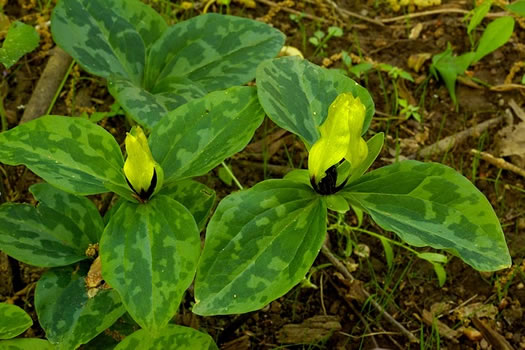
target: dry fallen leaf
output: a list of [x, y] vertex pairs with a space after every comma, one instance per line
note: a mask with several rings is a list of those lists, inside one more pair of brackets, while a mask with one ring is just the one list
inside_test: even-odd
[[512, 158], [512, 162], [519, 167], [524, 168], [525, 166], [525, 122], [522, 122], [516, 125], [507, 126], [501, 129], [498, 133], [498, 141], [499, 155], [502, 157], [509, 156]]
[[420, 22], [419, 22], [412, 28], [410, 33], [409, 35], [409, 39], [414, 40], [418, 38], [423, 28], [423, 24]]
[[308, 344], [316, 343], [329, 336], [335, 331], [341, 330], [342, 327], [337, 316], [324, 316], [320, 315], [306, 319], [302, 324], [288, 324], [283, 326], [277, 335], [278, 343], [295, 344], [299, 343]]
[[447, 325], [436, 318], [434, 318], [433, 314], [429, 311], [423, 309], [422, 317], [422, 321], [429, 326], [435, 326], [437, 329], [440, 335], [450, 340], [455, 343], [459, 343], [457, 339], [461, 334], [461, 333], [447, 326]]
[[415, 72], [419, 72], [424, 63], [432, 57], [432, 54], [428, 53], [421, 53], [417, 54], [413, 54], [409, 56], [407, 64], [409, 68], [413, 69]]
[[466, 305], [456, 309], [454, 313], [459, 318], [457, 319], [464, 321], [472, 318], [473, 316], [478, 318], [482, 317], [491, 319], [495, 319], [495, 318], [498, 313], [498, 309], [495, 305], [489, 304], [484, 304], [477, 302], [479, 303], [474, 303]]

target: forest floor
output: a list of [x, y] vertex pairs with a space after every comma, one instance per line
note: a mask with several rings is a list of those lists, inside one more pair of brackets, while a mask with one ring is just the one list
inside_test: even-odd
[[[212, 335], [222, 349], [505, 349], [525, 349], [525, 178], [505, 168], [504, 164], [487, 160], [487, 153], [525, 169], [525, 86], [521, 83], [525, 72], [525, 21], [520, 18], [508, 43], [470, 67], [456, 86], [457, 107], [453, 102], [445, 85], [430, 74], [431, 57], [444, 51], [450, 42], [456, 55], [473, 49], [467, 31], [466, 14], [472, 10], [474, 1], [443, 0], [441, 5], [420, 9], [406, 6], [396, 13], [385, 0], [320, 0], [271, 2], [258, 0], [253, 8], [244, 8], [241, 1], [233, 1], [229, 7], [212, 4], [207, 12], [223, 12], [265, 21], [286, 34], [286, 44], [300, 50], [306, 59], [328, 68], [340, 69], [367, 88], [373, 96], [377, 112], [369, 129], [386, 134], [385, 145], [374, 167], [383, 166], [402, 159], [440, 162], [456, 169], [476, 185], [489, 199], [502, 224], [513, 261], [512, 268], [492, 273], [478, 272], [451, 255], [445, 267], [446, 281], [441, 288], [431, 264], [417, 258], [412, 252], [395, 245], [393, 263], [388, 264], [381, 241], [364, 231], [370, 231], [398, 241], [396, 235], [382, 230], [365, 216], [360, 231], [346, 229], [358, 223], [353, 214], [347, 214], [343, 223], [331, 221], [328, 240], [331, 254], [344, 264], [338, 267], [323, 254], [319, 255], [305, 282], [260, 311], [238, 316], [200, 317], [191, 313], [192, 298], [190, 290], [176, 318], [177, 323], [203, 330]], [[38, 26], [41, 46], [2, 74], [0, 90], [9, 127], [17, 126], [54, 46], [48, 27], [53, 2], [13, 0], [5, 5], [0, 24], [5, 17]], [[264, 179], [281, 177], [293, 167], [305, 166], [307, 153], [299, 139], [278, 128], [267, 118], [246, 150], [227, 160], [239, 182], [247, 188]], [[102, 79], [91, 76], [74, 64], [51, 114], [74, 115], [110, 110], [113, 101]], [[10, 298], [36, 318], [33, 306], [33, 284], [44, 271], [20, 263], [13, 269], [4, 256], [0, 261], [0, 301]], [[23, 167], [2, 166], [4, 173], [5, 200], [35, 203], [26, 189], [39, 179]], [[183, 10], [177, 2], [149, 1], [171, 24], [199, 14], [205, 4], [194, 2], [195, 10]], [[217, 191], [219, 199], [238, 188], [221, 181], [218, 168], [199, 180]], [[83, 348], [102, 349], [108, 338], [125, 335], [129, 320], [124, 320]], [[122, 143], [127, 127], [123, 117], [116, 116], [100, 121]], [[475, 42], [489, 22], [505, 14], [504, 1], [494, 1], [490, 14], [471, 35]], [[331, 26], [340, 27], [343, 35], [326, 40], [326, 47], [316, 47], [310, 40], [319, 30], [326, 34]], [[420, 120], [408, 115], [400, 103], [400, 98], [413, 106]], [[24, 336], [44, 337], [44, 332], [36, 323]], [[374, 302], [359, 299], [361, 287], [367, 290]], [[411, 341], [400, 329], [399, 324], [411, 332], [417, 341]], [[370, 62], [367, 72], [359, 72], [359, 63]], [[351, 273], [358, 282], [351, 283], [341, 269]], [[411, 74], [412, 81], [404, 79], [399, 69]], [[445, 139], [445, 148], [435, 144]], [[389, 322], [388, 314], [396, 321]]]

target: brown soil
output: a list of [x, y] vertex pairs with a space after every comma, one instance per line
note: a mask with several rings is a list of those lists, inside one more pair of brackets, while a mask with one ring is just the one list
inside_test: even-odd
[[[440, 289], [432, 266], [402, 249], [396, 249], [393, 267], [387, 266], [382, 246], [377, 239], [355, 232], [346, 237], [334, 230], [329, 232], [329, 241], [332, 252], [342, 258], [356, 279], [364, 282], [365, 289], [401, 324], [413, 333], [423, 344], [412, 343], [368, 303], [359, 303], [352, 296], [355, 289], [327, 259], [322, 253], [314, 264], [310, 280], [317, 288], [298, 286], [260, 311], [238, 316], [201, 318], [191, 313], [191, 290], [176, 318], [177, 323], [201, 329], [211, 334], [223, 349], [266, 349], [283, 347], [297, 349], [507, 349], [504, 339], [515, 349], [525, 349], [525, 262], [525, 202], [523, 177], [475, 158], [469, 150], [477, 149], [499, 156], [499, 130], [507, 125], [509, 118], [480, 134], [473, 135], [446, 152], [424, 159], [416, 154], [421, 148], [489, 119], [505, 115], [512, 99], [519, 107], [525, 104], [525, 89], [515, 88], [498, 92], [479, 84], [458, 83], [457, 90], [459, 109], [455, 108], [444, 85], [430, 76], [428, 59], [417, 73], [408, 67], [408, 58], [414, 54], [443, 52], [449, 41], [457, 54], [471, 50], [463, 15], [446, 11], [440, 13], [391, 22], [383, 26], [344, 15], [344, 10], [372, 18], [386, 19], [403, 14], [393, 12], [386, 1], [312, 1], [285, 1], [283, 6], [321, 18], [323, 22], [305, 18], [301, 20], [308, 38], [317, 30], [336, 25], [344, 28], [344, 36], [330, 40], [322, 53], [313, 56], [315, 47], [308, 43], [303, 48], [303, 35], [299, 25], [291, 20], [286, 9], [268, 5], [269, 1], [257, 1], [256, 9], [245, 9], [237, 2], [232, 2], [230, 13], [264, 20], [287, 34], [286, 44], [299, 48], [310, 61], [333, 68], [346, 69], [338, 55], [343, 50], [362, 58], [399, 67], [411, 73], [416, 82], [399, 82], [397, 86], [400, 96], [420, 106], [422, 123], [397, 117], [393, 104], [394, 82], [385, 72], [371, 71], [359, 81], [371, 91], [378, 113], [370, 129], [376, 132], [385, 131], [387, 135], [384, 149], [374, 167], [386, 165], [400, 157], [441, 162], [456, 169], [472, 181], [488, 197], [501, 221], [514, 263], [512, 268], [494, 273], [479, 273], [455, 257], [446, 265], [447, 281]], [[40, 26], [41, 46], [11, 68], [3, 71], [2, 94], [9, 127], [16, 126], [44, 68], [52, 43], [46, 23], [49, 19], [49, 11], [41, 11], [34, 0], [17, 0], [5, 5], [4, 12], [9, 18]], [[305, 164], [306, 152], [298, 139], [266, 120], [247, 149], [230, 160], [235, 175], [246, 188], [266, 178], [281, 177], [292, 162], [295, 168]], [[71, 73], [53, 110], [53, 114], [78, 115], [86, 111], [108, 111], [112, 101], [102, 80], [88, 75], [77, 67]], [[33, 284], [43, 271], [0, 256], [0, 301], [11, 300], [31, 314], [36, 324], [22, 336], [44, 337], [33, 308]], [[491, 85], [502, 85], [516, 62], [525, 61], [523, 20], [507, 44], [469, 68], [468, 75]], [[40, 180], [23, 167], [2, 166], [8, 176], [4, 179], [5, 201], [33, 202], [27, 190], [31, 184]], [[127, 317], [84, 348], [99, 349], [135, 327]], [[199, 180], [216, 190], [220, 199], [235, 189], [221, 182], [216, 170]], [[117, 117], [100, 122], [122, 142], [127, 128], [123, 118]], [[367, 246], [371, 252], [367, 258], [352, 254], [345, 258], [349, 240]], [[431, 9], [453, 8], [471, 10], [472, 1], [444, 1], [443, 5]], [[395, 238], [365, 218], [363, 228]], [[307, 344], [298, 344], [296, 332], [313, 335]], [[412, 28], [421, 23], [422, 29], [417, 38], [409, 39]], [[524, 168], [525, 158], [514, 157], [505, 159]], [[525, 71], [521, 70], [510, 81], [518, 85]], [[428, 321], [428, 312], [433, 312], [440, 321]], [[404, 13], [425, 11], [429, 9], [404, 9]], [[347, 221], [354, 224], [356, 219], [348, 213]], [[491, 12], [504, 11], [495, 4]], [[178, 13], [177, 18], [186, 18], [188, 14]], [[96, 202], [102, 205], [103, 198], [95, 197]], [[222, 10], [212, 5], [209, 11]], [[163, 3], [153, 2], [158, 9]], [[485, 18], [483, 27], [491, 20]]]

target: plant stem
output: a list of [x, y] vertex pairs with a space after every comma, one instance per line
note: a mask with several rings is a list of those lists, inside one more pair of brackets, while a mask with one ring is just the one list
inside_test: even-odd
[[58, 97], [61, 92], [64, 85], [68, 77], [75, 62], [74, 60], [73, 60], [70, 65], [55, 94], [52, 100], [50, 105], [47, 110], [45, 115], [49, 115], [51, 111], [55, 104]]
[[243, 187], [238, 180], [231, 170], [225, 163], [224, 161], [221, 163], [223, 167], [224, 167], [227, 172], [232, 178], [235, 183], [240, 190], [243, 190]]

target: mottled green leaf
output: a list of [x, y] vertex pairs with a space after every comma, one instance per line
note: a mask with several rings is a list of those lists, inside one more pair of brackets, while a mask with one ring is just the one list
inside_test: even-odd
[[309, 187], [303, 184], [285, 180], [269, 180], [260, 183], [248, 190], [231, 194], [221, 201], [207, 228], [205, 246], [199, 265], [195, 285], [195, 295], [196, 303], [192, 312], [201, 315], [233, 314], [247, 312], [259, 309], [287, 292], [304, 278], [316, 257], [324, 240], [326, 231], [326, 206], [319, 196]]
[[112, 10], [123, 18], [135, 28], [142, 38], [147, 48], [153, 44], [156, 40], [160, 38], [163, 33], [168, 27], [167, 23], [162, 16], [149, 6], [138, 0], [105, 0], [104, 5]]
[[113, 76], [108, 81], [108, 87], [109, 91], [115, 98], [125, 111], [129, 115], [140, 124], [146, 127], [150, 128], [160, 120], [167, 114], [167, 110], [154, 94], [149, 92], [125, 78]]
[[243, 149], [252, 137], [256, 129], [262, 122], [264, 113], [258, 101], [255, 89], [251, 87], [235, 87], [225, 90], [211, 93], [202, 98], [193, 100], [171, 112], [154, 127], [149, 138], [149, 143], [154, 158], [163, 168], [166, 183], [185, 178], [203, 175], [229, 157]]
[[8, 340], [0, 341], [0, 349], [5, 350], [52, 350], [56, 348], [53, 345], [47, 341], [42, 339], [30, 338], [19, 338], [15, 339]]
[[109, 79], [108, 83], [109, 91], [128, 114], [136, 121], [147, 128], [151, 128], [167, 114], [168, 112], [193, 99], [202, 97], [206, 95], [206, 91], [201, 87], [184, 78], [165, 83], [164, 90], [160, 89], [158, 93], [154, 90], [149, 92], [125, 78], [113, 76]]
[[[60, 0], [52, 13], [51, 28], [53, 36], [56, 43], [73, 57], [85, 70], [93, 74], [107, 78], [113, 75], [122, 76], [140, 85], [143, 79], [146, 51], [144, 42], [137, 30], [123, 17], [118, 14], [126, 5], [122, 4], [120, 10], [113, 10], [114, 4], [121, 1], [114, 0], [110, 1], [100, 0]], [[144, 23], [141, 27], [142, 33], [146, 24]]]
[[[24, 332], [26, 330], [33, 324], [31, 317], [22, 309], [15, 305], [4, 303], [0, 303], [0, 339], [8, 339], [13, 338]], [[2, 343], [0, 343], [0, 348], [2, 348]]]
[[161, 330], [157, 336], [151, 334], [144, 330], [139, 330], [127, 337], [116, 346], [115, 350], [134, 350], [138, 349], [159, 350], [173, 349], [182, 350], [218, 350], [217, 346], [209, 335], [188, 327], [179, 326], [170, 324], [165, 328]]
[[244, 18], [210, 13], [192, 18], [186, 21], [180, 22], [166, 30], [161, 38], [152, 46], [148, 56], [148, 65], [145, 84], [147, 89], [153, 89], [156, 84], [162, 84], [163, 80], [175, 77], [181, 78], [185, 77], [206, 87], [208, 92], [246, 83], [254, 78], [257, 65], [265, 59], [275, 57], [284, 43], [284, 35], [277, 30], [263, 23]]
[[407, 243], [417, 246], [430, 246], [437, 249], [450, 249], [456, 252], [466, 263], [479, 270], [490, 271], [501, 269], [510, 266], [511, 260], [502, 229], [495, 213], [485, 196], [467, 179], [449, 167], [435, 163], [423, 163], [415, 161], [405, 161], [375, 170], [365, 175], [342, 192], [352, 203], [361, 207], [383, 228], [395, 232]]
[[33, 184], [29, 189], [37, 201], [40, 202], [38, 210], [44, 217], [49, 210], [53, 211], [49, 214], [60, 216], [65, 220], [71, 220], [73, 224], [77, 226], [80, 232], [89, 238], [90, 242], [95, 243], [99, 241], [104, 228], [104, 224], [101, 216], [97, 208], [93, 202], [87, 198], [73, 195], [60, 190], [46, 183]]
[[100, 245], [103, 275], [108, 284], [118, 291], [127, 310], [137, 323], [149, 330], [156, 330], [165, 326], [177, 310], [183, 294], [193, 280], [200, 251], [200, 239], [198, 229], [191, 214], [182, 204], [164, 195], [157, 195], [144, 205], [124, 201], [112, 216], [103, 234]]
[[477, 62], [478, 61], [488, 54], [494, 51], [505, 44], [510, 38], [513, 32], [515, 22], [513, 17], [509, 16], [505, 16], [496, 19], [488, 24], [480, 39], [472, 61]]
[[192, 214], [200, 230], [203, 230], [211, 210], [214, 204], [216, 195], [214, 190], [213, 190], [201, 183], [191, 180], [184, 180], [182, 181], [173, 183], [163, 187], [159, 193], [160, 194], [165, 195], [176, 200], [185, 206]]
[[87, 232], [83, 232], [73, 220], [50, 207], [50, 203], [45, 203], [35, 207], [25, 204], [6, 203], [0, 206], [0, 223], [0, 250], [20, 261], [36, 266], [47, 267], [62, 266], [86, 259], [85, 252], [90, 243], [94, 243], [87, 234]]
[[0, 162], [10, 165], [17, 165], [24, 164], [35, 173], [51, 184], [66, 191], [80, 195], [97, 194], [111, 190], [129, 198], [131, 191], [126, 182], [122, 169], [124, 163], [121, 151], [113, 136], [101, 127], [84, 119], [58, 116], [44, 116], [0, 134]]
[[85, 279], [90, 264], [83, 264], [79, 267], [68, 267], [52, 269], [45, 273], [38, 282], [35, 292], [35, 306], [41, 327], [45, 330], [47, 339], [59, 349], [69, 350], [74, 349], [87, 342], [113, 324], [125, 311], [117, 292], [112, 289], [100, 289], [92, 299], [88, 297]]
[[35, 28], [18, 21], [14, 21], [10, 26], [2, 46], [0, 49], [0, 61], [6, 68], [10, 68], [14, 64], [24, 55], [37, 47], [39, 42], [39, 36]]
[[261, 103], [268, 116], [279, 126], [299, 136], [310, 146], [320, 137], [317, 127], [323, 123], [327, 116], [328, 108], [338, 95], [344, 92], [349, 92], [358, 97], [366, 108], [366, 115], [363, 127], [363, 135], [367, 130], [375, 110], [373, 101], [368, 91], [346, 76], [336, 71], [323, 68], [297, 57], [286, 57], [266, 61], [259, 65], [256, 75], [257, 79], [258, 95]]

